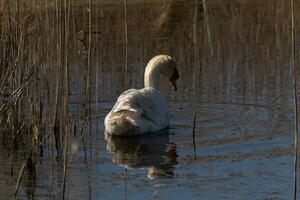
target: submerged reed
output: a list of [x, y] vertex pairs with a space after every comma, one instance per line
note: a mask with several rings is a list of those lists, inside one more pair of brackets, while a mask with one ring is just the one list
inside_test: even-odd
[[197, 113], [195, 110], [193, 120], [193, 133], [192, 131], [193, 142], [194, 156], [195, 161], [197, 159], [196, 154], [196, 142], [195, 137], [196, 123], [196, 117]]

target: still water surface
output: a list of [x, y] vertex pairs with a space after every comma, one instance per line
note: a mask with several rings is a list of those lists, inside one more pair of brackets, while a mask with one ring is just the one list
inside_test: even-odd
[[[93, 73], [90, 106], [84, 95], [84, 39], [76, 40], [70, 50], [70, 124], [71, 129], [66, 186], [66, 199], [236, 199], [291, 199], [293, 184], [293, 159], [292, 155], [293, 133], [293, 111], [291, 81], [291, 69], [289, 65], [289, 31], [288, 6], [282, 1], [234, 1], [230, 2], [216, 1], [207, 1], [207, 11], [203, 9], [202, 3], [197, 4], [193, 1], [169, 1], [165, 3], [148, 1], [143, 3], [128, 3], [128, 58], [129, 64], [128, 81], [130, 88], [143, 88], [143, 70], [148, 60], [155, 55], [162, 53], [172, 55], [178, 64], [180, 76], [177, 92], [173, 92], [170, 85], [161, 78], [160, 88], [168, 104], [170, 115], [170, 129], [162, 131], [154, 135], [148, 135], [132, 138], [105, 137], [103, 119], [112, 107], [118, 95], [125, 89], [124, 82], [124, 16], [122, 2], [98, 4], [94, 5], [92, 45], [92, 69]], [[47, 141], [43, 154], [37, 161], [35, 179], [25, 175], [20, 185], [18, 197], [22, 199], [60, 199], [62, 191], [63, 160], [55, 158], [53, 147]], [[23, 149], [16, 150], [12, 156], [5, 147], [1, 147], [0, 160], [0, 199], [6, 199], [12, 195], [22, 163]], [[70, 29], [80, 36], [80, 31], [85, 30], [88, 22], [87, 6], [74, 3], [71, 21], [75, 17]], [[90, 119], [82, 125], [85, 109], [90, 109], [92, 113]], [[194, 143], [192, 135], [194, 112], [197, 112], [195, 139]]]

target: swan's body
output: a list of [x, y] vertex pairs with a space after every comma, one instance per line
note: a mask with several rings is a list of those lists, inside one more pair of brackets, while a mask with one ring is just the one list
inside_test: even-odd
[[171, 57], [164, 55], [159, 55], [150, 60], [146, 68], [144, 78], [145, 88], [138, 90], [134, 89], [130, 89], [122, 93], [119, 97], [115, 105], [105, 118], [105, 130], [108, 134], [122, 136], [127, 136], [140, 135], [149, 132], [154, 132], [169, 127], [169, 120], [167, 108], [163, 97], [160, 92], [156, 89], [157, 79], [160, 73], [166, 76], [171, 76], [170, 80], [176, 89], [175, 81], [178, 77], [178, 73], [176, 69], [176, 65]]

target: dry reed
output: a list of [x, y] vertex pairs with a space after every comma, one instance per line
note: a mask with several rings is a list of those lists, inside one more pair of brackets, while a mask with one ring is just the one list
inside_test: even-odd
[[193, 120], [193, 130], [192, 135], [193, 139], [193, 143], [194, 157], [195, 161], [197, 159], [196, 154], [196, 145], [195, 136], [196, 122], [196, 116], [197, 112], [195, 110]]
[[292, 65], [293, 81], [294, 109], [294, 187], [293, 196], [294, 200], [298, 199], [297, 198], [297, 183], [298, 155], [298, 117], [297, 94], [297, 85], [296, 81], [297, 79], [296, 75], [295, 60], [296, 42], [295, 44], [295, 15], [294, 4], [294, 0], [291, 0], [290, 4], [291, 6], [291, 34], [292, 54]]
[[127, 0], [124, 0], [124, 20], [125, 36], [125, 89], [128, 89], [128, 36], [127, 19]]

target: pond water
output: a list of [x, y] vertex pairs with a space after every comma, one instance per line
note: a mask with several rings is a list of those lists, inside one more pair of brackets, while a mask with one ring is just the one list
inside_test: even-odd
[[[122, 1], [98, 3], [93, 3], [92, 12], [91, 57], [90, 98], [85, 97], [86, 71], [85, 56], [89, 32], [79, 40], [80, 34], [87, 29], [89, 21], [88, 3], [71, 2], [69, 57], [69, 106], [70, 126], [65, 199], [72, 199], [244, 199], [291, 199], [293, 192], [293, 139], [294, 125], [292, 85], [290, 59], [289, 5], [280, 0], [250, 1], [168, 1], [162, 3], [157, 1], [129, 2], [127, 6], [128, 10], [128, 84], [130, 88], [142, 88], [144, 67], [149, 59], [158, 54], [169, 54], [176, 60], [180, 76], [177, 92], [172, 91], [171, 86], [162, 77], [159, 81], [160, 89], [166, 99], [170, 116], [170, 129], [151, 135], [128, 138], [111, 137], [104, 134], [103, 119], [112, 107], [118, 96], [125, 88], [125, 55], [124, 6]], [[51, 123], [45, 125], [50, 133], [46, 136], [43, 153], [36, 161], [34, 178], [25, 172], [17, 195], [19, 199], [60, 199], [62, 195], [63, 175], [63, 158], [56, 158]], [[24, 143], [12, 151], [2, 144], [0, 154], [0, 199], [11, 198], [15, 189], [20, 169], [27, 151]], [[48, 8], [37, 10], [51, 29], [56, 29], [55, 22], [50, 20], [53, 13], [50, 3]], [[50, 102], [45, 113], [51, 115], [54, 98], [50, 95]], [[195, 137], [193, 139], [193, 125], [194, 111], [196, 115]], [[51, 35], [50, 44], [55, 46], [55, 36]], [[55, 77], [54, 71], [49, 70], [49, 77]], [[87, 110], [92, 111], [89, 117], [84, 116]], [[54, 55], [50, 47], [49, 60]], [[49, 81], [51, 95], [53, 82]]]

